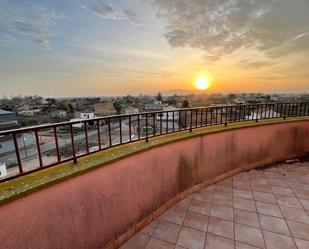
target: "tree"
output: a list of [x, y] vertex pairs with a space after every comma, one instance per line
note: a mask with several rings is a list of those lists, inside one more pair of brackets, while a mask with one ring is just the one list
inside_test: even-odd
[[189, 100], [185, 99], [187, 100], [184, 100], [182, 104], [182, 108], [189, 108], [190, 107], [190, 103]]
[[63, 102], [59, 104], [58, 109], [61, 110], [69, 112], [70, 110], [69, 104], [64, 102]]
[[235, 100], [236, 99], [236, 95], [232, 93], [228, 95], [229, 100]]
[[174, 99], [169, 99], [168, 102], [169, 105], [171, 105], [175, 106], [177, 103], [176, 99], [172, 98]]
[[162, 101], [163, 97], [162, 99], [162, 93], [161, 95], [160, 91], [156, 97], [157, 102], [158, 101]]
[[115, 110], [116, 108], [117, 114], [120, 114], [122, 110], [122, 102], [120, 101], [116, 101], [115, 103], [114, 101], [114, 105], [113, 103]]

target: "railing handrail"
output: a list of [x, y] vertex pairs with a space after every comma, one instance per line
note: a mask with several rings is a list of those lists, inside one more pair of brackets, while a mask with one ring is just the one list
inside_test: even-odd
[[[230, 123], [249, 121], [253, 121], [257, 122], [262, 119], [283, 118], [292, 117], [309, 116], [309, 102], [304, 101], [300, 102], [286, 102], [251, 104], [223, 105], [165, 110], [99, 117], [88, 119], [82, 119], [56, 123], [39, 125], [4, 131], [0, 131], [0, 137], [7, 136], [12, 136], [15, 151], [10, 152], [16, 154], [16, 162], [13, 163], [18, 166], [19, 172], [17, 175], [10, 176], [6, 178], [0, 178], [1, 182], [65, 162], [72, 160], [76, 164], [78, 158], [109, 148], [124, 144], [142, 140], [149, 141], [149, 138], [186, 130], [192, 131], [194, 129], [207, 126], [220, 125], [224, 124], [226, 126]], [[39, 167], [33, 170], [25, 171], [20, 153], [19, 144], [19, 135], [30, 131], [34, 133], [33, 143], [39, 160]], [[48, 148], [44, 146], [45, 152], [56, 151], [57, 158], [57, 162], [48, 165], [44, 165], [42, 155], [43, 151], [41, 143], [40, 131], [50, 129], [55, 141], [55, 148], [52, 147], [53, 142], [48, 142]], [[91, 126], [96, 129], [91, 130], [91, 136], [97, 139], [98, 149], [94, 151], [90, 150], [90, 143], [88, 139], [89, 131], [87, 126]], [[69, 137], [64, 137], [65, 145], [59, 143], [58, 128], [67, 126], [69, 129], [66, 134]], [[85, 153], [79, 154], [76, 142], [85, 139], [86, 149]], [[62, 158], [61, 151], [61, 147], [68, 148], [65, 146], [71, 146], [68, 157]], [[81, 129], [79, 134], [74, 133], [74, 124], [82, 124]], [[103, 140], [103, 145], [109, 144], [106, 147], [102, 146], [101, 133], [106, 132], [108, 142]], [[114, 136], [119, 139], [119, 143], [112, 140]], [[123, 129], [127, 129], [128, 134], [124, 135]], [[137, 139], [132, 138], [134, 131]], [[66, 140], [71, 140], [69, 144], [66, 144]], [[79, 152], [84, 152], [83, 146]], [[165, 112], [166, 118], [162, 118]], [[175, 114], [179, 113], [177, 119]], [[25, 151], [26, 159], [28, 158]], [[24, 143], [24, 151], [26, 147]], [[104, 123], [101, 121], [108, 121]], [[128, 138], [123, 136], [129, 136]]]

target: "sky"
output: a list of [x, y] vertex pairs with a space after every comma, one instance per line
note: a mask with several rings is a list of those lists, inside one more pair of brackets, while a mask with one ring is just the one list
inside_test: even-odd
[[268, 92], [272, 93], [309, 92], [309, 0], [138, 0], [0, 0], [0, 95], [39, 95], [51, 97], [64, 96], [97, 96], [150, 94], [177, 89], [190, 90], [194, 88], [193, 81], [201, 72], [211, 79], [210, 88], [205, 92]]

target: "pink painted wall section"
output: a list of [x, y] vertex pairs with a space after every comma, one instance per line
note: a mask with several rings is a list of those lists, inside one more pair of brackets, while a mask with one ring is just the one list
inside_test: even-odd
[[296, 122], [254, 127], [212, 134], [185, 140], [161, 146], [145, 152], [140, 153], [42, 190], [4, 205], [0, 207], [0, 249], [7, 249], [91, 249], [102, 248], [105, 243], [114, 239], [142, 219], [157, 209], [166, 202], [181, 192], [197, 184], [240, 167], [263, 165], [267, 163], [302, 155], [309, 152], [309, 121]]

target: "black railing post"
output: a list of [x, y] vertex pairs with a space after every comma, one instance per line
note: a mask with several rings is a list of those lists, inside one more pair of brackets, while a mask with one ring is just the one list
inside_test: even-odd
[[84, 132], [85, 136], [86, 148], [86, 153], [89, 154], [89, 146], [88, 135], [87, 126], [87, 122], [84, 122]]
[[39, 165], [41, 169], [43, 166], [43, 162], [41, 153], [40, 144], [39, 136], [38, 131], [36, 128], [35, 131], [34, 129], [36, 143], [38, 156], [39, 160]]
[[109, 143], [109, 147], [112, 147], [112, 141], [111, 126], [111, 118], [108, 118], [108, 133]]
[[227, 126], [228, 122], [228, 108], [229, 107], [225, 106], [225, 128]]
[[141, 136], [140, 135], [141, 128], [140, 125], [140, 116], [141, 115], [137, 114], [137, 119], [138, 123], [137, 128], [138, 135], [138, 139], [139, 141]]
[[129, 115], [129, 141], [131, 142], [132, 141], [132, 137], [131, 124], [131, 115]]
[[123, 141], [122, 136], [122, 119], [120, 115], [119, 118], [119, 134], [120, 138], [119, 136], [120, 140], [119, 141], [121, 145], [122, 143], [122, 139]]
[[13, 138], [14, 144], [16, 156], [17, 161], [19, 169], [19, 174], [23, 174], [23, 171], [22, 164], [19, 152], [18, 143], [17, 136], [16, 138], [16, 133], [14, 133], [12, 134]]
[[162, 120], [163, 112], [161, 112], [160, 115], [160, 135], [162, 135], [162, 131], [163, 127], [162, 129], [163, 124], [162, 126]]
[[190, 115], [190, 132], [192, 132], [192, 128], [193, 116], [193, 111], [191, 108]]
[[70, 128], [71, 140], [72, 151], [73, 161], [74, 164], [77, 164], [77, 160], [76, 156], [75, 147], [74, 135], [73, 126], [74, 125], [70, 124]]
[[153, 136], [157, 135], [156, 134], [156, 117], [157, 113], [154, 113], [153, 116]]
[[175, 130], [175, 123], [174, 125], [175, 121], [175, 113], [173, 110], [172, 115], [173, 122], [172, 125], [173, 133]]
[[149, 142], [148, 135], [148, 114], [146, 114], [146, 139], [145, 139], [147, 143]]
[[57, 133], [57, 126], [55, 126], [53, 127], [54, 133], [55, 143], [57, 158], [57, 159], [58, 164], [61, 160], [61, 156], [59, 148], [58, 138]]
[[168, 128], [168, 120], [169, 114], [170, 113], [166, 112], [166, 133], [169, 133]]
[[187, 110], [185, 110], [185, 130], [187, 130]]
[[96, 124], [97, 122], [97, 128], [98, 142], [99, 150], [103, 149], [102, 148], [101, 140], [100, 129], [100, 120], [97, 120]]

